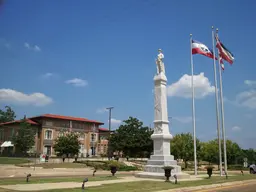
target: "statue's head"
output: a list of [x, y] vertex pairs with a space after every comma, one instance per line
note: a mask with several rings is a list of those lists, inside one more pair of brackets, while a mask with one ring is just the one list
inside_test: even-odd
[[157, 52], [162, 53], [162, 50], [160, 49], [157, 50], [159, 51]]

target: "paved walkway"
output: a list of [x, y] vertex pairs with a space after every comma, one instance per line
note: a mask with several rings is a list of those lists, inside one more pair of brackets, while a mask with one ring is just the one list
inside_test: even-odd
[[[12, 165], [2, 166], [0, 164], [0, 179], [3, 178], [24, 178], [28, 173], [32, 174], [33, 177], [41, 177], [39, 178], [46, 177], [58, 177], [77, 176], [87, 176], [92, 175], [93, 171], [92, 168], [70, 168], [64, 169], [66, 168], [48, 169], [36, 168], [35, 171], [33, 167], [17, 167]], [[111, 171], [106, 171], [98, 170], [96, 174], [97, 175], [109, 175]], [[117, 176], [120, 174], [127, 174], [132, 175], [139, 171], [133, 171], [127, 172], [123, 171], [121, 172], [117, 172]]]
[[[244, 187], [241, 189], [246, 189], [246, 188], [248, 185], [251, 189], [250, 185], [256, 186], [256, 179], [252, 179], [254, 180], [249, 180], [232, 182], [228, 182], [220, 184], [205, 185], [192, 187], [188, 187], [173, 189], [157, 191], [158, 192], [223, 192], [227, 190], [227, 189], [230, 190], [226, 192], [231, 192], [230, 189], [232, 189], [232, 191], [237, 191], [241, 192], [238, 190], [233, 190], [233, 189], [237, 189], [240, 187]], [[247, 191], [249, 192], [253, 192], [255, 191], [255, 187], [253, 191]]]
[[[60, 183], [56, 183], [28, 184], [6, 185], [1, 185], [0, 188], [19, 191], [34, 191], [35, 189], [39, 191], [57, 189], [81, 188], [82, 182], [62, 182]], [[159, 192], [185, 192], [194, 191], [201, 192], [212, 191], [209, 189], [226, 188], [231, 188], [235, 186], [244, 186], [254, 184], [256, 184], [256, 180], [247, 180], [245, 181], [229, 182], [220, 184], [206, 185], [192, 187], [188, 187], [173, 189], [158, 191]], [[146, 181], [156, 181], [163, 182], [163, 180], [155, 179], [144, 178], [130, 177], [122, 177], [122, 178], [115, 180], [98, 181], [94, 181], [86, 183], [86, 187], [94, 187], [106, 184], [123, 183], [127, 182]], [[182, 181], [191, 180], [200, 180], [201, 176], [197, 177], [192, 176], [190, 177], [192, 178], [188, 179]]]
[[[60, 189], [77, 188], [81, 188], [82, 182], [62, 182], [60, 183], [56, 183], [28, 184], [7, 185], [0, 185], [0, 188], [8, 189], [12, 190], [21, 191], [34, 191], [35, 189], [39, 191], [55, 189]], [[132, 177], [123, 177], [120, 179], [114, 180], [98, 181], [94, 181], [86, 183], [86, 187], [94, 187], [99, 186], [105, 184], [123, 183], [126, 182], [143, 181], [147, 180], [148, 181], [156, 181], [163, 182], [163, 180], [155, 179], [142, 178]], [[192, 177], [189, 179], [184, 180], [182, 181], [191, 180], [198, 180], [201, 178]]]

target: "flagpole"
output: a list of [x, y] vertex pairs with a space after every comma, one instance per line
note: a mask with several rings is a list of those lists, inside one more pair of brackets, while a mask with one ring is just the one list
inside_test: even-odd
[[214, 28], [212, 25], [212, 36], [213, 52], [214, 57], [213, 59], [214, 69], [214, 73], [215, 89], [216, 106], [216, 111], [217, 127], [218, 142], [219, 146], [219, 162], [220, 172], [220, 176], [222, 176], [222, 157], [221, 144], [220, 133], [220, 129], [219, 112], [219, 102], [218, 95], [217, 80], [216, 63], [215, 57], [215, 53], [214, 36]]
[[[220, 85], [220, 95], [221, 107], [222, 123], [222, 134], [223, 140], [224, 156], [224, 168], [226, 176], [227, 174], [227, 159], [226, 144], [226, 140], [225, 125], [224, 110], [223, 93], [223, 86], [222, 88], [223, 83], [222, 76], [221, 66], [220, 59], [222, 58], [219, 58], [219, 69]], [[217, 27], [216, 32], [217, 38], [218, 36], [218, 29]], [[219, 51], [218, 52], [219, 54]]]
[[197, 157], [196, 140], [196, 131], [195, 114], [195, 99], [194, 94], [195, 96], [194, 91], [194, 68], [192, 52], [192, 34], [190, 34], [190, 52], [191, 56], [190, 54], [191, 62], [191, 79], [192, 95], [192, 110], [193, 126], [193, 132], [194, 148], [194, 175], [197, 175]]

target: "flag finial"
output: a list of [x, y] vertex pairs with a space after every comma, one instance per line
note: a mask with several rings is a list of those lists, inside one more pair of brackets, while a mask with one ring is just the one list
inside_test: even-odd
[[190, 37], [192, 37], [192, 33], [191, 32]]
[[216, 32], [218, 32], [218, 30], [220, 29], [216, 28]]
[[214, 29], [214, 26], [212, 26], [212, 29]]

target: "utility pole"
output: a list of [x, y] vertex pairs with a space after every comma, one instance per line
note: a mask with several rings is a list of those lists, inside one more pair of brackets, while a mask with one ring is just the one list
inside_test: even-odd
[[109, 121], [108, 119], [109, 123], [109, 132], [108, 147], [108, 159], [110, 160], [111, 153], [110, 146], [110, 141], [111, 127], [111, 115], [112, 109], [115, 107], [109, 107], [105, 109], [109, 110]]

